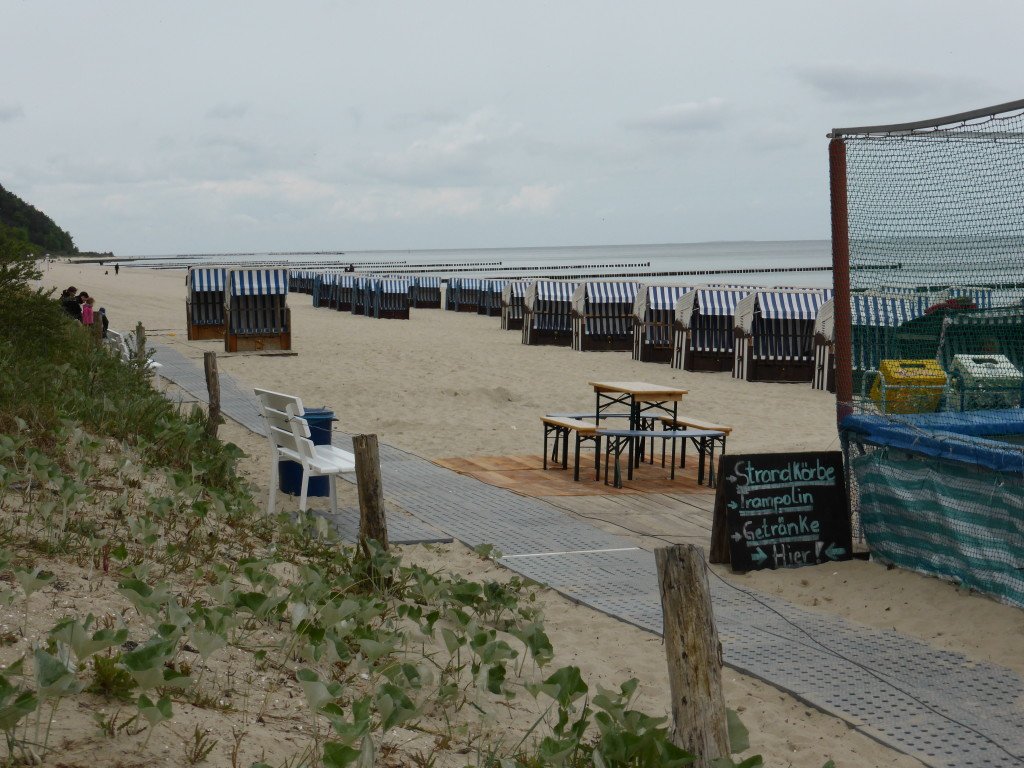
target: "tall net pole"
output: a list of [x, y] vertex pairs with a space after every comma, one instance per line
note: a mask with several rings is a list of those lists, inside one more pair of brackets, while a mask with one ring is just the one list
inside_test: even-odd
[[835, 321], [835, 340], [834, 349], [836, 372], [837, 421], [841, 421], [852, 410], [852, 351], [850, 285], [850, 263], [847, 198], [846, 154], [844, 141], [834, 137], [829, 144], [833, 265]]

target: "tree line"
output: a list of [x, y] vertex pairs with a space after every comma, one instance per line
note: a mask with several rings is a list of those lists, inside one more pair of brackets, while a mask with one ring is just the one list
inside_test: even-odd
[[55, 253], [66, 254], [79, 253], [70, 234], [56, 225], [54, 221], [41, 211], [26, 202], [0, 185], [0, 241], [8, 241], [13, 245], [32, 253]]

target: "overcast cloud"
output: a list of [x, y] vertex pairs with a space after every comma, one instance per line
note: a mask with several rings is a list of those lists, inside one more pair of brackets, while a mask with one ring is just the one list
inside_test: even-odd
[[204, 2], [0, 1], [5, 34], [0, 53], [0, 183], [55, 218], [83, 249], [115, 251], [118, 255], [260, 250], [453, 248], [823, 238], [829, 234], [826, 132], [836, 126], [884, 124], [936, 117], [1021, 98], [1017, 33], [1024, 18], [1024, 5], [986, 0], [973, 3], [865, 0], [855, 6], [805, 1], [709, 3], [651, 2], [337, 2], [326, 0]]

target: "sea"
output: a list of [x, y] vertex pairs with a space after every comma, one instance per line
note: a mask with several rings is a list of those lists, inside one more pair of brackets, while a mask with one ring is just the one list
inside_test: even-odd
[[159, 256], [117, 257], [122, 266], [177, 268], [202, 265], [240, 266], [283, 265], [294, 269], [339, 270], [352, 266], [357, 273], [387, 275], [431, 275], [504, 279], [547, 278], [571, 280], [590, 279], [635, 279], [650, 284], [669, 283], [815, 288], [832, 287], [830, 240], [793, 240], [622, 245], [417, 250], [285, 251], [181, 254]]

